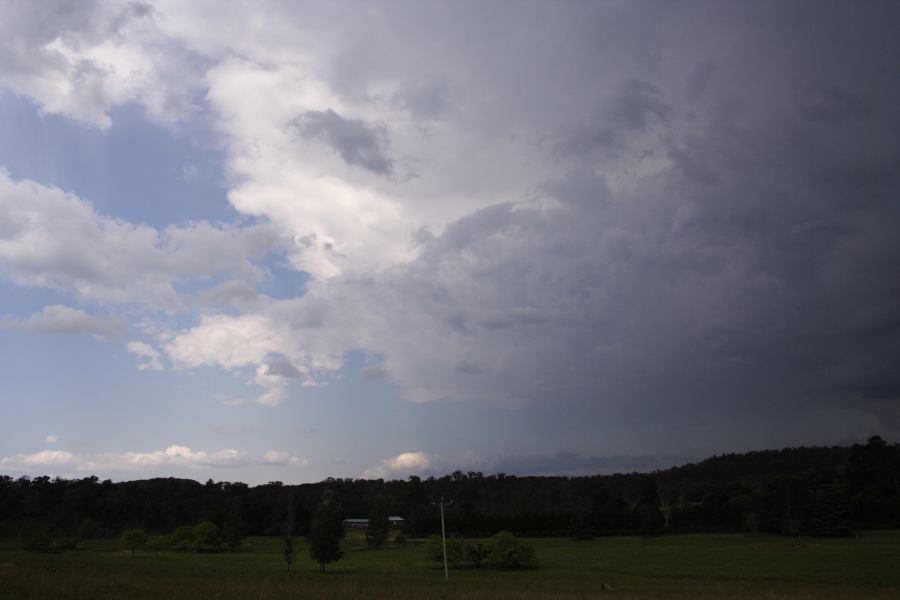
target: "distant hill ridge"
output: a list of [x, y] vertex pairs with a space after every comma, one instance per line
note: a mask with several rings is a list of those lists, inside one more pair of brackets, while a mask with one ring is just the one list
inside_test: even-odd
[[86, 522], [96, 523], [99, 533], [113, 535], [130, 526], [161, 532], [206, 520], [220, 523], [239, 505], [243, 529], [252, 534], [278, 534], [289, 504], [293, 505], [298, 533], [305, 533], [312, 509], [325, 489], [337, 492], [345, 517], [367, 517], [375, 498], [384, 498], [391, 512], [407, 519], [407, 532], [414, 535], [437, 531], [439, 524], [431, 502], [440, 497], [455, 499], [447, 515], [449, 529], [468, 535], [482, 535], [505, 528], [524, 535], [570, 535], [574, 522], [596, 534], [658, 533], [700, 531], [767, 531], [787, 534], [814, 533], [818, 523], [825, 522], [825, 509], [846, 515], [846, 529], [900, 527], [900, 446], [873, 436], [867, 443], [844, 447], [802, 447], [719, 455], [698, 462], [653, 472], [582, 476], [520, 476], [457, 471], [445, 476], [390, 481], [330, 478], [320, 482], [292, 485], [276, 482], [255, 486], [239, 483], [160, 478], [115, 483], [92, 477], [73, 480], [0, 476], [0, 534], [15, 535], [26, 529], [41, 527], [73, 533]]

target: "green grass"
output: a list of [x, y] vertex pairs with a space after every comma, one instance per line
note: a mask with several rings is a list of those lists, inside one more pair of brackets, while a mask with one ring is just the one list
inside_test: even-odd
[[56, 555], [45, 555], [22, 552], [14, 541], [0, 542], [0, 598], [62, 599], [125, 598], [144, 599], [381, 598], [466, 599], [507, 598], [554, 599], [587, 598], [600, 594], [603, 583], [613, 589], [602, 594], [622, 598], [900, 598], [900, 532], [871, 533], [847, 540], [805, 539], [798, 541], [773, 536], [687, 535], [645, 539], [632, 537], [604, 538], [589, 542], [549, 539], [532, 540], [538, 560], [537, 568], [520, 571], [451, 569], [450, 584], [444, 584], [442, 566], [425, 559], [422, 545], [369, 551], [358, 533], [345, 541], [345, 557], [322, 576], [309, 558], [304, 541], [297, 539], [294, 568], [287, 573], [278, 538], [249, 538], [241, 552], [209, 555], [174, 553], [140, 553], [134, 558], [113, 540], [86, 543], [83, 550]]

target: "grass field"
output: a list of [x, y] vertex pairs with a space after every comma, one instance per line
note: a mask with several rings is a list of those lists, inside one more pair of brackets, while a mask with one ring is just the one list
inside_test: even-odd
[[[533, 539], [539, 566], [525, 571], [451, 570], [449, 585], [444, 583], [442, 566], [426, 560], [421, 545], [368, 550], [358, 534], [345, 540], [345, 557], [322, 576], [308, 557], [305, 543], [297, 539], [295, 566], [287, 573], [276, 538], [249, 538], [241, 552], [206, 555], [174, 553], [140, 553], [134, 558], [113, 540], [86, 543], [82, 550], [52, 556], [23, 552], [14, 541], [0, 542], [0, 599], [26, 598], [87, 600], [97, 598], [162, 599], [365, 598], [482, 599], [493, 598], [558, 599], [602, 597], [635, 598], [900, 598], [900, 532], [869, 533], [850, 539], [803, 539], [799, 541], [767, 536], [713, 535], [684, 535], [645, 539], [632, 537], [604, 538], [585, 543], [556, 539]], [[603, 583], [613, 589], [602, 592]]]

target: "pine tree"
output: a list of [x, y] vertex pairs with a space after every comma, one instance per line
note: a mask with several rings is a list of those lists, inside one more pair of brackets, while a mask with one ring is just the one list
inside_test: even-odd
[[326, 564], [337, 561], [342, 557], [341, 542], [344, 536], [344, 530], [340, 506], [336, 494], [328, 489], [322, 496], [314, 515], [308, 538], [310, 555], [320, 566], [322, 572], [324, 573]]
[[852, 535], [852, 530], [850, 526], [850, 505], [845, 493], [836, 485], [830, 484], [820, 486], [816, 493], [812, 520], [813, 534], [817, 536], [830, 537], [844, 537]]
[[226, 544], [231, 550], [235, 550], [241, 545], [244, 536], [245, 524], [243, 505], [243, 500], [239, 497], [235, 497], [232, 502], [230, 510], [222, 529], [222, 536]]
[[368, 525], [366, 531], [366, 537], [367, 543], [377, 549], [381, 549], [387, 540], [390, 527], [390, 523], [386, 504], [382, 497], [378, 497], [374, 503], [368, 521]]
[[283, 555], [285, 561], [287, 565], [287, 569], [290, 570], [293, 560], [294, 551], [293, 544], [294, 517], [293, 512], [293, 498], [289, 496], [288, 505], [288, 511], [287, 518], [284, 524], [282, 533]]

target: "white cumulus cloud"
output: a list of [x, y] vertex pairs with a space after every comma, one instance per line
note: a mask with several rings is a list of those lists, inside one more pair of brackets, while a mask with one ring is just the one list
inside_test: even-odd
[[420, 474], [429, 470], [432, 466], [435, 460], [433, 456], [421, 451], [415, 451], [411, 452], [404, 452], [394, 457], [382, 460], [379, 464], [365, 471], [362, 476], [368, 478], [379, 478], [383, 479], [402, 478], [412, 474]]
[[143, 370], [150, 370], [157, 371], [163, 369], [163, 365], [158, 351], [147, 343], [140, 341], [131, 341], [126, 345], [126, 349], [130, 352], [138, 356], [139, 360], [138, 365], [138, 369]]
[[289, 466], [296, 467], [308, 465], [308, 459], [291, 455], [287, 452], [270, 450], [263, 455], [263, 463], [268, 465], [281, 466]]

